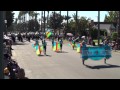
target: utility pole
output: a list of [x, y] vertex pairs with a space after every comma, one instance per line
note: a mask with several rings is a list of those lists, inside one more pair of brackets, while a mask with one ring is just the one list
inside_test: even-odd
[[77, 31], [78, 27], [77, 29], [78, 25], [78, 19], [77, 21], [78, 17], [77, 19], [78, 15], [78, 11], [76, 11], [76, 26], [75, 35], [76, 37]]
[[46, 22], [45, 17], [45, 10], [44, 13], [44, 34], [45, 32], [45, 20]]
[[67, 28], [66, 32], [68, 32], [68, 10], [67, 13]]
[[100, 11], [98, 11], [98, 45], [100, 45]]
[[118, 45], [120, 45], [120, 10], [119, 12], [119, 19], [118, 30]]
[[[59, 35], [60, 35], [60, 31], [61, 27], [60, 25], [59, 31]], [[61, 17], [61, 10], [60, 12], [60, 19]]]
[[42, 31], [42, 23], [43, 15], [43, 11], [41, 11], [41, 33]]
[[4, 19], [5, 11], [0, 11], [0, 79], [4, 79], [4, 72], [3, 74], [4, 70], [4, 66], [3, 53], [3, 32], [5, 29], [5, 24]]
[[47, 29], [48, 31], [48, 27], [49, 15], [49, 11], [46, 12], [48, 12], [47, 19]]
[[55, 37], [55, 23], [56, 25], [55, 20], [56, 22], [55, 17], [55, 11], [54, 11], [53, 15], [54, 19], [54, 23], [53, 21], [54, 25], [54, 39]]

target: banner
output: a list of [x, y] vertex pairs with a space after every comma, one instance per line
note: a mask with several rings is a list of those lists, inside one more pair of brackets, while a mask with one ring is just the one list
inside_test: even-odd
[[107, 46], [95, 47], [82, 47], [82, 58], [83, 60], [87, 60], [89, 58], [93, 60], [100, 60], [104, 58], [109, 59], [111, 56], [111, 47], [106, 45]]
[[48, 38], [53, 34], [51, 32], [46, 32], [46, 37]]

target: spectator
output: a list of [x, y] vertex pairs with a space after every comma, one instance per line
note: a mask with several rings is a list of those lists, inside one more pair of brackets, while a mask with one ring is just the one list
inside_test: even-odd
[[17, 75], [17, 79], [27, 79], [29, 78], [25, 77], [25, 72], [23, 68], [21, 68], [20, 70], [19, 68]]

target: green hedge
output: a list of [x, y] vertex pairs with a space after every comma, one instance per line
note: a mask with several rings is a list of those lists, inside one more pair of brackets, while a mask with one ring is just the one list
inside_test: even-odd
[[[92, 29], [91, 32], [91, 36], [93, 39], [97, 39], [98, 37], [98, 30], [96, 29]], [[100, 37], [102, 35], [103, 36], [107, 36], [107, 34], [106, 30], [100, 30]]]

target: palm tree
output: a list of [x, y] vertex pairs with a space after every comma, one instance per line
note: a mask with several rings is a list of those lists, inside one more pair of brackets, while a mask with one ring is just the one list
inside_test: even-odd
[[48, 29], [48, 23], [49, 15], [49, 11], [46, 12], [48, 12], [47, 19], [47, 31]]
[[98, 11], [98, 46], [100, 43], [100, 11]]
[[22, 20], [22, 12], [20, 11], [18, 15], [18, 19], [20, 22], [21, 24]]
[[30, 21], [30, 19], [34, 13], [34, 11], [28, 11], [29, 19]]
[[[60, 27], [59, 29], [59, 36], [60, 34]], [[61, 10], [60, 12], [60, 18], [61, 16]]]
[[43, 11], [41, 11], [41, 30], [42, 32], [42, 27], [43, 15]]
[[37, 16], [40, 14], [36, 12], [38, 11], [32, 13], [35, 18], [35, 21], [37, 21]]
[[68, 16], [69, 12], [67, 10], [67, 32], [68, 30], [68, 21], [70, 18]]
[[67, 16], [64, 17], [65, 20], [67, 20], [67, 23], [65, 36], [66, 36], [66, 34], [68, 31], [68, 25], [69, 23], [68, 22], [71, 17], [69, 15], [69, 11], [67, 11]]
[[44, 34], [45, 32], [45, 20], [46, 22], [45, 17], [45, 10], [44, 13]]
[[[78, 30], [78, 11], [76, 11], [76, 30], [77, 32]], [[75, 36], [76, 34], [76, 33], [75, 31]]]
[[118, 35], [118, 43], [120, 46], [120, 10], [119, 12], [119, 24]]

